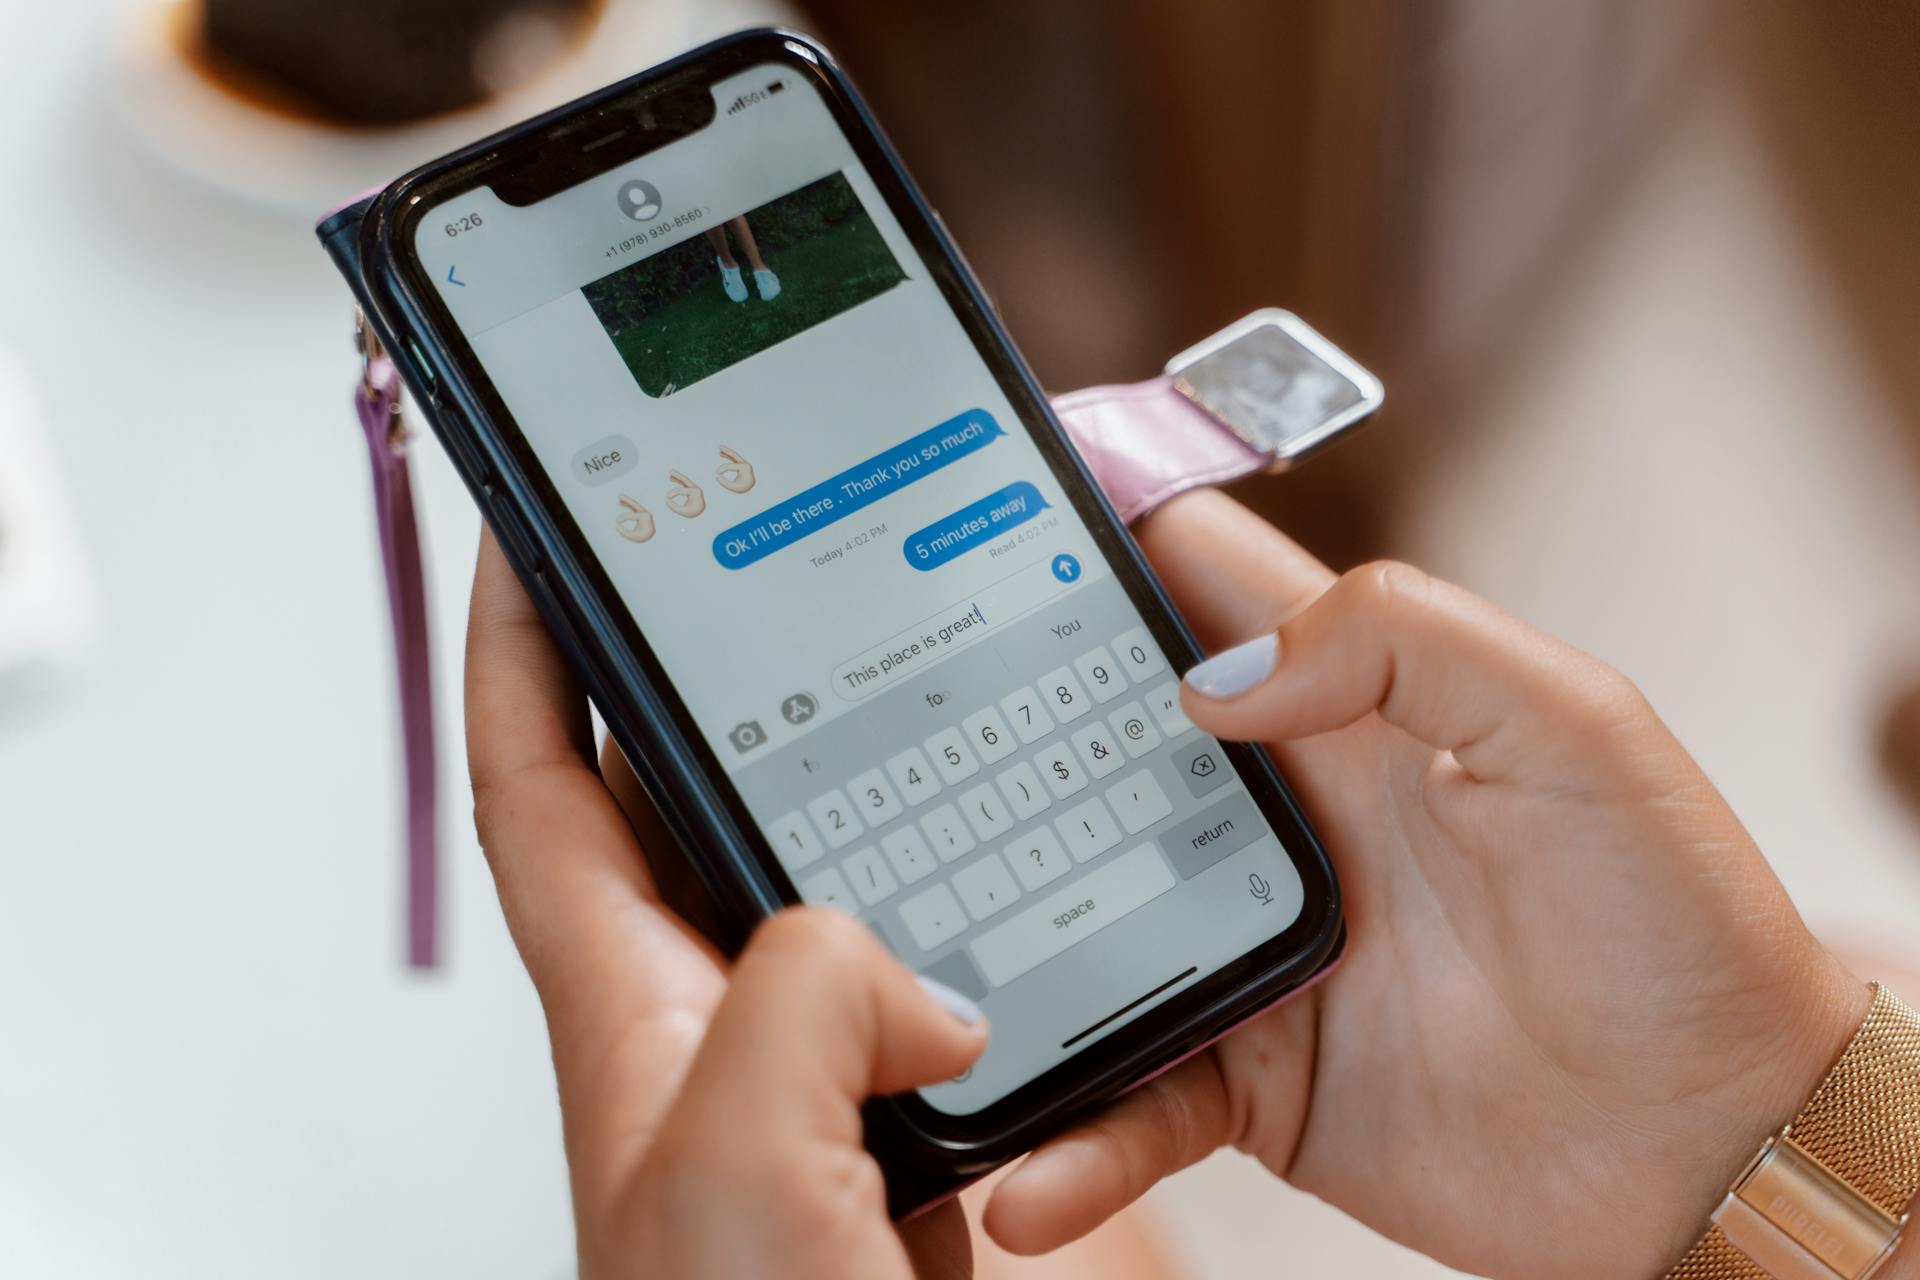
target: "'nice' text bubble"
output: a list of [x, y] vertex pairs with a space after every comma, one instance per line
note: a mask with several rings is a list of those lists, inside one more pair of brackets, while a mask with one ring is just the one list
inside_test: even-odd
[[1005, 432], [984, 409], [973, 409], [916, 435], [716, 535], [712, 552], [722, 568], [742, 569], [981, 448]]
[[902, 546], [907, 563], [918, 570], [927, 571], [944, 564], [965, 552], [1032, 518], [1049, 505], [1032, 483], [1019, 480], [909, 535]]

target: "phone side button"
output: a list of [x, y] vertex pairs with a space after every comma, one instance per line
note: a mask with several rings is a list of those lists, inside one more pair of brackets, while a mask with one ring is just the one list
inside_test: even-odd
[[438, 412], [440, 430], [437, 434], [471, 485], [487, 485], [492, 478], [491, 469], [482, 455], [468, 425], [457, 412], [443, 406]]
[[488, 493], [490, 522], [509, 555], [526, 573], [538, 573], [544, 565], [536, 544], [509, 500], [489, 488]]
[[416, 378], [416, 385], [423, 390], [429, 403], [438, 405], [440, 386], [437, 372], [417, 341], [410, 337], [406, 341], [407, 354]]

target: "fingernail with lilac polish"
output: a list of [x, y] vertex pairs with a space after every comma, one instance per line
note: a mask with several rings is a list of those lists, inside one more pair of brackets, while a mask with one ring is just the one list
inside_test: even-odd
[[1197, 693], [1210, 699], [1228, 699], [1247, 692], [1268, 678], [1275, 668], [1278, 656], [1278, 638], [1276, 633], [1268, 633], [1211, 657], [1186, 673], [1185, 682]]
[[959, 1022], [971, 1026], [980, 1022], [983, 1015], [977, 1004], [959, 992], [931, 978], [921, 975], [916, 975], [921, 986], [937, 1003]]

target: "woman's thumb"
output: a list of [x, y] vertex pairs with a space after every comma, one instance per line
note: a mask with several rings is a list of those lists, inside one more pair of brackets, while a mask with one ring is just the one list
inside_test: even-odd
[[1450, 751], [1467, 772], [1484, 781], [1564, 768], [1593, 749], [1595, 734], [1615, 730], [1646, 708], [1633, 686], [1604, 664], [1527, 626], [1470, 593], [1398, 563], [1368, 565], [1345, 574], [1310, 607], [1270, 633], [1223, 652], [1187, 672], [1182, 695], [1184, 708], [1195, 724], [1219, 737], [1238, 740], [1291, 740], [1339, 729], [1373, 712], [1437, 750]]
[[799, 1119], [830, 1127], [833, 1137], [858, 1136], [858, 1107], [868, 1096], [899, 1092], [948, 1079], [969, 1067], [985, 1046], [988, 1028], [978, 1008], [962, 995], [916, 975], [891, 956], [866, 927], [832, 908], [802, 908], [786, 910], [761, 926], [740, 957], [681, 1097], [685, 1108], [724, 1111], [729, 1125], [774, 1132]]

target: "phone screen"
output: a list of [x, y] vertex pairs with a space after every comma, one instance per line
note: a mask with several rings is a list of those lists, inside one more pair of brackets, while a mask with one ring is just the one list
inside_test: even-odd
[[483, 185], [432, 205], [413, 233], [416, 256], [564, 505], [802, 898], [859, 915], [905, 963], [978, 1000], [992, 1023], [991, 1047], [967, 1075], [922, 1092], [929, 1105], [954, 1116], [975, 1113], [1283, 932], [1302, 913], [1302, 878], [1225, 753], [1181, 714], [1176, 672], [1036, 441], [815, 85], [792, 67], [771, 64], [715, 83], [713, 123], [691, 135], [536, 203], [512, 206]]

